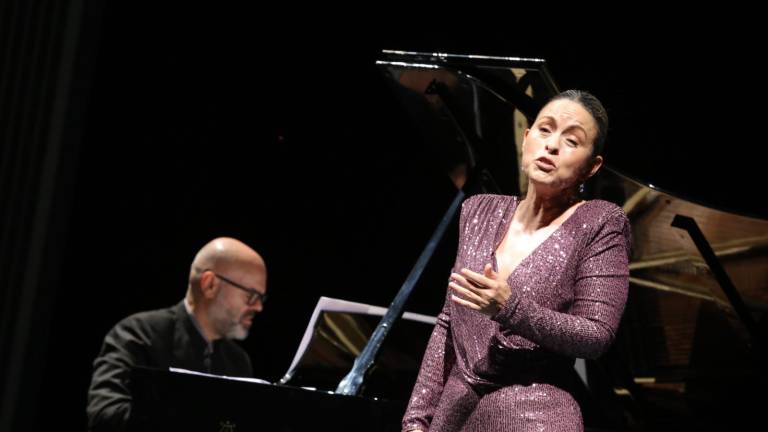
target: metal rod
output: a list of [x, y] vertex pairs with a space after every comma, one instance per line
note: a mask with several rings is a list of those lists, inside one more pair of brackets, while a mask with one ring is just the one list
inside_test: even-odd
[[463, 191], [459, 190], [450, 206], [402, 286], [374, 331], [370, 339], [360, 355], [356, 359], [351, 370], [338, 385], [335, 393], [347, 395], [359, 395], [365, 376], [373, 363], [384, 340], [394, 324], [403, 314], [405, 304], [410, 294], [451, 221], [460, 207], [465, 195]]
[[704, 236], [699, 227], [693, 218], [676, 214], [670, 225], [687, 231], [699, 251], [715, 277], [734, 309], [758, 349], [762, 349], [762, 339], [756, 323], [753, 317], [730, 278], [725, 271], [715, 254], [712, 248]]

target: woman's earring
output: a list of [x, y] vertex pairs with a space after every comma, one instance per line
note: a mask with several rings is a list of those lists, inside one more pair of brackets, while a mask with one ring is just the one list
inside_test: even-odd
[[579, 193], [580, 194], [584, 194], [585, 190], [585, 184], [583, 183], [581, 183], [578, 189]]

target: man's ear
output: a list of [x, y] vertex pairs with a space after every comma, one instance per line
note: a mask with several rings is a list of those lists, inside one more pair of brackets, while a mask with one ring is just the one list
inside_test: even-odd
[[214, 298], [217, 290], [217, 286], [215, 274], [211, 271], [207, 270], [200, 274], [200, 289], [202, 294], [204, 298], [209, 299]]

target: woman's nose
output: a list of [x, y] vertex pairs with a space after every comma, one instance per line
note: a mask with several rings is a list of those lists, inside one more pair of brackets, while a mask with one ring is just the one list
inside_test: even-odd
[[545, 142], [545, 150], [550, 153], [557, 154], [557, 153], [559, 149], [559, 145], [557, 140], [549, 140]]

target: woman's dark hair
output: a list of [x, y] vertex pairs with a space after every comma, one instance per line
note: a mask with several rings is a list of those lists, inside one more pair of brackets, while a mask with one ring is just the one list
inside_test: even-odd
[[602, 154], [604, 149], [608, 128], [608, 115], [602, 103], [593, 95], [587, 91], [577, 90], [566, 90], [556, 95], [549, 100], [547, 104], [557, 100], [564, 99], [570, 100], [579, 103], [594, 119], [597, 125], [597, 133], [593, 145], [593, 156]]

